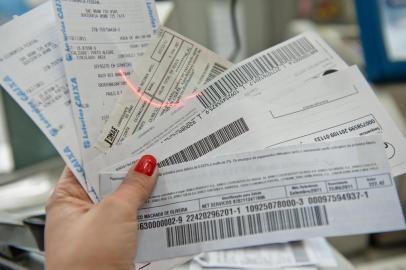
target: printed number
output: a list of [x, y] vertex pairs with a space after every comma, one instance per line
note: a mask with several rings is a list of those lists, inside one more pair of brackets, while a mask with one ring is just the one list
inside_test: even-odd
[[294, 199], [290, 200], [273, 201], [271, 202], [254, 204], [246, 206], [246, 211], [249, 212], [254, 212], [265, 211], [273, 209], [283, 208], [290, 207], [302, 206], [304, 203], [303, 199], [299, 198], [301, 199], [295, 200]]

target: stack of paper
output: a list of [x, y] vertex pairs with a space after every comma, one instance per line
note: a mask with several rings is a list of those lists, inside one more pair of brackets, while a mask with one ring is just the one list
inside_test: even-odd
[[[154, 193], [139, 214], [139, 249], [136, 260], [140, 263], [196, 254], [203, 252], [247, 247], [307, 239], [312, 237], [368, 233], [404, 229], [405, 223], [392, 177], [406, 173], [406, 141], [382, 107], [357, 67], [348, 67], [334, 51], [315, 33], [308, 32], [281, 43], [235, 65], [180, 34], [159, 25], [154, 0], [119, 0], [79, 1], [53, 0], [2, 26], [0, 32], [4, 39], [0, 48], [0, 83], [48, 137], [95, 203], [113, 191], [120, 183], [129, 167], [143, 154], [153, 154], [159, 159], [160, 177]], [[206, 254], [197, 258], [194, 267], [238, 267], [242, 265], [246, 268], [299, 266], [293, 243]], [[320, 265], [316, 257], [324, 248], [315, 251], [308, 247], [313, 240], [305, 240], [306, 260], [300, 258], [299, 264], [308, 267]], [[180, 258], [148, 264], [150, 268], [168, 268], [188, 259]]]

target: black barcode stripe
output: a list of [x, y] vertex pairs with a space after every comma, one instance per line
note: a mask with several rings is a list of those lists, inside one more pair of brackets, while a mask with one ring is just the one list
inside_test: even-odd
[[212, 67], [205, 82], [203, 83], [207, 83], [215, 78], [222, 73], [227, 69], [226, 67], [216, 62], [215, 62]]
[[204, 138], [161, 161], [158, 165], [160, 167], [164, 167], [169, 165], [176, 164], [189, 161], [194, 160], [210, 152], [233, 139], [249, 131], [248, 126], [243, 118], [237, 120], [218, 130]]
[[295, 63], [317, 52], [317, 50], [309, 41], [306, 37], [302, 37], [288, 44], [259, 56], [231, 71], [223, 77], [211, 85], [205, 88], [197, 97], [203, 107], [207, 109], [214, 104], [241, 86], [255, 79], [262, 75], [272, 71], [272, 70], [288, 63]]
[[240, 216], [216, 219], [174, 226], [166, 228], [167, 247], [172, 247], [211, 241], [245, 236], [277, 231], [314, 227], [329, 225], [326, 206], [313, 206], [298, 208], [278, 210]]

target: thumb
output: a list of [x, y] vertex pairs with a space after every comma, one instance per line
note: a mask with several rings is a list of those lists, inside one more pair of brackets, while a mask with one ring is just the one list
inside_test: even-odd
[[125, 202], [131, 208], [135, 211], [142, 207], [151, 194], [155, 185], [158, 175], [157, 161], [154, 156], [148, 155], [144, 155], [129, 171], [125, 179], [118, 188], [111, 196]]

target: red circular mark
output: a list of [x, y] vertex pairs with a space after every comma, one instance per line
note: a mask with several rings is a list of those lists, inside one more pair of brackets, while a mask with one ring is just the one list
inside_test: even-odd
[[140, 88], [134, 85], [127, 77], [122, 69], [119, 69], [119, 72], [123, 80], [126, 84], [132, 91], [135, 94], [145, 103], [157, 108], [166, 107], [172, 108], [175, 107], [180, 107], [184, 105], [187, 100], [194, 98], [202, 93], [199, 91], [185, 97], [181, 100], [178, 102], [158, 102], [154, 101], [148, 97], [146, 97], [140, 89]]

